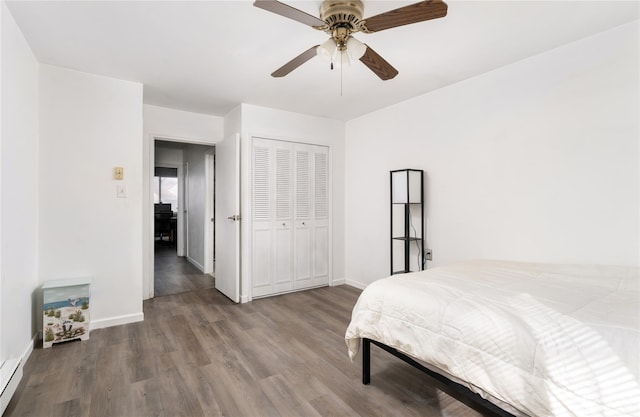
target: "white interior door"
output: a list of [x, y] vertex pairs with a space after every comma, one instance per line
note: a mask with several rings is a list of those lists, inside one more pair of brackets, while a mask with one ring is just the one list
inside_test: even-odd
[[240, 273], [240, 141], [239, 134], [234, 134], [216, 145], [216, 162], [215, 167], [216, 189], [215, 222], [215, 247], [216, 251], [215, 274], [215, 288], [235, 302], [239, 302]]

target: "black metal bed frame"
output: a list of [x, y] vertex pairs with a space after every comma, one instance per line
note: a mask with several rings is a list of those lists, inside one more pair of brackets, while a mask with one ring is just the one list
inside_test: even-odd
[[444, 376], [427, 368], [415, 360], [403, 353], [395, 349], [375, 340], [366, 338], [362, 338], [362, 383], [366, 385], [370, 384], [370, 348], [371, 344], [375, 345], [423, 372], [445, 385], [447, 393], [471, 407], [488, 416], [494, 417], [515, 417], [514, 415], [506, 411], [482, 397], [468, 388], [451, 380]]

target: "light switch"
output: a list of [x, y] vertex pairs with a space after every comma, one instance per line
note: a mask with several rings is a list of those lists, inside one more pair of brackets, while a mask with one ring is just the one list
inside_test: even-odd
[[121, 184], [118, 184], [116, 187], [117, 197], [120, 198], [126, 198], [127, 196], [126, 190], [126, 186]]
[[114, 179], [118, 180], [122, 180], [124, 176], [124, 171], [123, 167], [114, 167], [113, 172]]

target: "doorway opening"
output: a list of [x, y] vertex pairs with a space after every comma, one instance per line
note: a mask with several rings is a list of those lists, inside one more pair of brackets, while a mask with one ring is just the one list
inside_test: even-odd
[[155, 139], [154, 144], [154, 164], [151, 185], [153, 192], [154, 239], [153, 250], [153, 296], [160, 296], [200, 290], [214, 287], [213, 266], [214, 249], [213, 244], [213, 208], [215, 191], [214, 172], [213, 167], [215, 151], [214, 146]]

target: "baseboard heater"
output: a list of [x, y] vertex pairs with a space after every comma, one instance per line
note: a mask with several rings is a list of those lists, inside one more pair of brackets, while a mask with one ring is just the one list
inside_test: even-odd
[[1, 390], [0, 399], [0, 415], [2, 415], [7, 407], [21, 380], [23, 371], [20, 365], [20, 360], [16, 358], [12, 359], [9, 359], [3, 362], [0, 366], [0, 386]]

